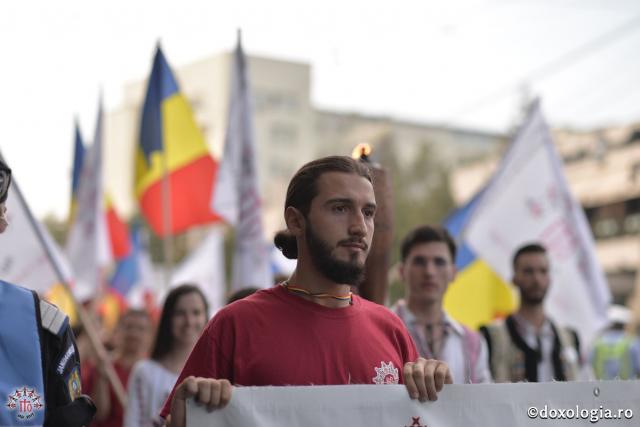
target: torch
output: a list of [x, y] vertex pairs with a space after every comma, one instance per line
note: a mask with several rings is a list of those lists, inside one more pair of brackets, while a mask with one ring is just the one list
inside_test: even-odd
[[393, 241], [393, 220], [394, 220], [392, 187], [390, 177], [386, 169], [372, 159], [372, 147], [366, 143], [360, 143], [352, 150], [352, 157], [366, 163], [370, 168], [373, 178], [373, 184], [377, 207], [374, 222], [375, 229], [368, 257], [365, 266], [365, 279], [358, 289], [359, 293], [362, 297], [379, 304], [384, 305], [386, 301], [388, 292], [388, 272], [390, 267], [391, 253]]

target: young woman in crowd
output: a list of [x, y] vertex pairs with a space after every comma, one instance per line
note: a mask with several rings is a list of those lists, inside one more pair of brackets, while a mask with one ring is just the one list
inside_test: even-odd
[[183, 285], [173, 289], [166, 297], [150, 359], [141, 360], [134, 367], [129, 379], [128, 388], [128, 403], [124, 423], [124, 427], [153, 427], [162, 425], [163, 421], [158, 415], [163, 404], [172, 389], [183, 366], [192, 348], [199, 337], [205, 325], [209, 318], [207, 302], [202, 292], [196, 287], [192, 285]]

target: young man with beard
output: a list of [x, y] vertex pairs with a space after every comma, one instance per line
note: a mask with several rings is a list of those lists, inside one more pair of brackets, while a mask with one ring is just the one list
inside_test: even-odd
[[415, 346], [401, 321], [384, 307], [365, 300], [351, 293], [351, 287], [360, 283], [374, 230], [376, 206], [370, 171], [365, 164], [347, 157], [327, 157], [305, 164], [293, 177], [288, 188], [285, 204], [286, 230], [276, 234], [275, 243], [289, 259], [297, 259], [296, 269], [289, 280], [276, 287], [258, 292], [223, 309], [210, 321], [191, 354], [161, 414], [172, 427], [185, 426], [185, 399], [192, 397], [211, 408], [225, 406], [231, 398], [232, 386], [375, 384], [405, 384], [411, 398], [435, 400], [444, 383], [452, 383], [447, 363], [419, 358]]
[[445, 228], [438, 226], [424, 225], [411, 230], [405, 237], [401, 246], [401, 258], [399, 273], [405, 285], [405, 298], [398, 301], [392, 309], [404, 322], [422, 356], [446, 361], [452, 371], [454, 383], [491, 383], [491, 376], [488, 365], [488, 353], [486, 345], [480, 334], [464, 326], [451, 317], [443, 308], [443, 297], [450, 283], [454, 280], [456, 272], [455, 262], [456, 246], [452, 238]]
[[549, 261], [546, 249], [537, 242], [523, 246], [517, 250], [513, 258], [513, 283], [519, 289], [521, 298], [520, 307], [516, 313], [481, 329], [489, 347], [491, 371], [496, 382], [540, 382], [576, 380], [581, 367], [578, 336], [575, 332], [556, 326], [544, 313], [544, 300], [550, 285]]

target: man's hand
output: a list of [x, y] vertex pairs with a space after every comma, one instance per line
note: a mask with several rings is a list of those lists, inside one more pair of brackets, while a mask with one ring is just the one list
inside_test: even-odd
[[194, 397], [195, 401], [211, 410], [221, 408], [227, 405], [230, 400], [232, 391], [232, 387], [229, 381], [225, 379], [220, 380], [190, 376], [184, 379], [181, 384], [177, 387], [172, 400], [170, 415], [168, 419], [167, 427], [184, 427], [186, 424], [186, 399]]
[[444, 384], [453, 384], [452, 376], [448, 366], [445, 362], [432, 359], [427, 360], [421, 357], [414, 362], [405, 363], [403, 372], [405, 385], [409, 394], [412, 399], [418, 399], [423, 402], [428, 399], [433, 401], [437, 400], [437, 392], [441, 391]]

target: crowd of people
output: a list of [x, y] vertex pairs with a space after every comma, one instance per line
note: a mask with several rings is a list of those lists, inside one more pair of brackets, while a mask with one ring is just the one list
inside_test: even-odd
[[[112, 365], [127, 390], [126, 408], [122, 406], [109, 380], [104, 362], [92, 355], [81, 335], [76, 346], [65, 315], [30, 291], [0, 281], [0, 317], [21, 315], [21, 329], [2, 333], [2, 342], [12, 343], [0, 348], [0, 366], [12, 373], [0, 381], [0, 394], [9, 396], [16, 386], [27, 384], [42, 395], [42, 410], [34, 410], [34, 425], [86, 425], [105, 426], [185, 426], [186, 399], [192, 398], [212, 409], [227, 405], [236, 386], [288, 385], [404, 384], [410, 399], [435, 400], [445, 384], [566, 381], [591, 378], [630, 379], [640, 376], [640, 340], [623, 332], [629, 316], [618, 315], [587, 354], [577, 334], [545, 316], [544, 301], [551, 284], [550, 253], [536, 241], [522, 246], [513, 254], [513, 283], [520, 292], [520, 305], [517, 312], [482, 327], [478, 333], [455, 320], [443, 307], [444, 294], [455, 277], [456, 244], [445, 228], [434, 225], [419, 225], [405, 236], [401, 246], [399, 273], [405, 287], [404, 299], [397, 301], [390, 309], [358, 296], [358, 285], [364, 280], [365, 264], [373, 239], [377, 206], [371, 172], [365, 162], [335, 155], [308, 162], [294, 175], [287, 190], [284, 213], [286, 227], [273, 241], [286, 257], [298, 260], [292, 276], [264, 290], [250, 289], [230, 297], [230, 303], [209, 320], [209, 306], [200, 288], [186, 283], [167, 294], [157, 326], [146, 311], [132, 309], [123, 314], [108, 339]], [[0, 232], [6, 228], [4, 203], [10, 184], [11, 170], [0, 161]], [[19, 411], [6, 405], [0, 412], [0, 425], [13, 425]], [[42, 357], [23, 359], [26, 353]]]

